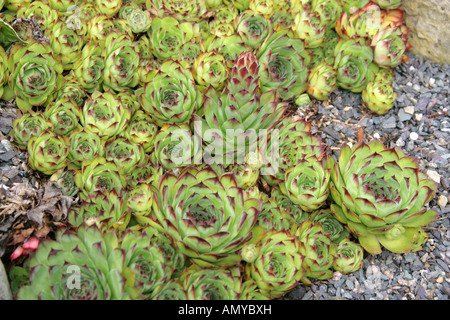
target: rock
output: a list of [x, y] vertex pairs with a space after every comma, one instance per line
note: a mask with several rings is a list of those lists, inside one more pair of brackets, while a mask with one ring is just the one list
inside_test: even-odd
[[384, 123], [383, 121], [381, 125], [383, 129], [391, 129], [396, 128], [396, 119], [393, 115], [392, 117], [389, 117]]
[[[398, 115], [399, 121], [403, 122], [411, 119], [412, 117], [412, 115], [405, 112], [404, 109], [400, 109], [398, 113]], [[414, 113], [414, 108], [413, 111]]]
[[413, 106], [409, 106], [405, 107], [401, 110], [405, 110], [403, 111], [407, 114], [413, 115], [415, 111], [415, 107]]
[[418, 139], [419, 136], [418, 135], [416, 132], [411, 132], [409, 137], [410, 139], [410, 140], [414, 141]]
[[450, 11], [447, 9], [450, 8], [450, 0], [431, 0], [427, 1], [419, 0], [402, 1], [402, 8], [405, 12], [405, 23], [411, 30], [409, 41], [413, 47], [411, 51], [424, 57], [434, 62], [441, 63], [450, 63], [450, 56], [448, 53], [450, 50], [450, 42], [446, 40], [450, 39]]
[[8, 277], [4, 268], [2, 261], [0, 259], [0, 300], [11, 300], [13, 299], [8, 279]]
[[445, 208], [448, 202], [448, 198], [446, 196], [442, 195], [441, 194], [438, 198], [437, 202], [438, 206], [442, 209]]
[[437, 183], [440, 183], [441, 175], [436, 172], [437, 171], [431, 170], [427, 170], [426, 173], [430, 179], [431, 179]]

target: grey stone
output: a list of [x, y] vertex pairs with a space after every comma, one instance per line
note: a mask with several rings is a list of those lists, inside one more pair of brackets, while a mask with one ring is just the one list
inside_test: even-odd
[[393, 116], [391, 116], [385, 121], [381, 123], [381, 127], [384, 129], [392, 129], [396, 128], [396, 118]]
[[405, 20], [406, 24], [411, 30], [409, 37], [409, 41], [412, 46], [411, 51], [420, 55], [434, 62], [441, 63], [450, 63], [450, 56], [448, 53], [450, 50], [450, 42], [446, 40], [450, 38], [450, 12], [448, 9], [450, 6], [450, 0], [431, 0], [427, 1], [419, 0], [402, 1], [402, 7], [405, 12]]
[[11, 300], [13, 299], [9, 283], [8, 277], [6, 273], [5, 269], [1, 260], [0, 261], [0, 300]]
[[403, 122], [406, 121], [410, 120], [412, 117], [412, 115], [405, 112], [403, 108], [401, 109], [400, 109], [398, 113], [398, 117], [399, 121]]

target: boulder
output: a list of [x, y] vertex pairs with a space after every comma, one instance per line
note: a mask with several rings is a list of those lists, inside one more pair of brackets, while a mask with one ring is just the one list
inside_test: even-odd
[[411, 29], [410, 38], [410, 42], [413, 47], [410, 51], [416, 54], [420, 54], [425, 58], [433, 62], [442, 63], [450, 63], [450, 0], [403, 0], [402, 8], [405, 12], [405, 23]]

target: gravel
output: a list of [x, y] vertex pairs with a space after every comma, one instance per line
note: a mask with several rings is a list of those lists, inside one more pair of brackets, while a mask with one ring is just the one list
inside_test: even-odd
[[450, 65], [431, 63], [420, 56], [407, 53], [411, 61], [396, 68], [394, 85], [398, 96], [395, 107], [383, 116], [372, 114], [362, 104], [360, 95], [337, 89], [326, 102], [313, 101], [311, 105], [297, 111], [302, 116], [308, 118], [330, 148], [334, 157], [338, 159], [340, 146], [344, 143], [357, 143], [359, 127], [363, 129], [365, 141], [378, 137], [389, 147], [399, 146], [407, 155], [416, 156], [423, 172], [438, 183], [437, 195], [429, 204], [430, 209], [437, 211], [439, 215], [438, 219], [426, 228], [429, 238], [420, 252], [405, 254], [395, 254], [385, 250], [380, 254], [371, 256], [366, 253], [363, 267], [355, 273], [345, 275], [335, 271], [331, 279], [324, 281], [316, 281], [310, 286], [299, 285], [296, 289], [288, 294], [284, 299], [320, 300], [329, 299], [374, 300], [448, 300], [450, 296], [450, 209], [449, 203], [450, 171], [450, 118], [448, 114], [450, 85]]
[[[429, 238], [420, 252], [405, 254], [396, 254], [384, 251], [380, 254], [371, 256], [366, 253], [363, 267], [355, 273], [349, 274], [334, 273], [331, 279], [324, 281], [313, 281], [311, 286], [300, 285], [281, 299], [288, 300], [319, 300], [328, 299], [339, 300], [343, 299], [356, 300], [448, 300], [450, 295], [450, 209], [449, 203], [450, 171], [450, 119], [448, 115], [450, 84], [450, 66], [431, 63], [420, 56], [409, 54], [410, 61], [396, 68], [395, 79], [395, 89], [398, 93], [396, 104], [385, 116], [372, 115], [362, 104], [361, 95], [337, 89], [326, 102], [313, 101], [310, 105], [297, 111], [302, 116], [311, 121], [315, 133], [321, 136], [330, 149], [333, 156], [338, 159], [340, 146], [344, 143], [356, 143], [361, 127], [367, 141], [373, 138], [379, 138], [387, 145], [401, 147], [406, 154], [417, 157], [421, 169], [439, 184], [436, 196], [428, 206], [439, 213], [439, 218], [425, 229], [429, 234]], [[0, 192], [4, 185], [9, 187], [16, 182], [27, 182], [34, 186], [35, 181], [26, 165], [27, 153], [12, 148], [7, 135], [12, 127], [12, 120], [17, 116], [3, 101], [0, 110]], [[0, 231], [0, 249], [5, 239]]]

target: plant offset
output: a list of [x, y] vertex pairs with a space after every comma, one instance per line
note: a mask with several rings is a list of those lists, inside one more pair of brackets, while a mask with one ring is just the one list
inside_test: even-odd
[[384, 249], [398, 254], [419, 251], [429, 236], [422, 228], [436, 219], [438, 213], [426, 207], [437, 191], [437, 184], [422, 173], [416, 159], [397, 148], [387, 148], [377, 140], [342, 146], [338, 159], [333, 158], [319, 136], [312, 133], [311, 123], [292, 115], [288, 109], [294, 104], [307, 105], [310, 99], [325, 100], [338, 88], [361, 94], [362, 101], [371, 112], [382, 115], [394, 107], [393, 69], [405, 61], [409, 30], [404, 24], [400, 0], [249, 0], [131, 1], [5, 0], [2, 12], [0, 63], [3, 100], [14, 100], [22, 115], [15, 120], [11, 135], [17, 147], [28, 151], [29, 166], [60, 187], [63, 194], [76, 200], [53, 238], [30, 239], [12, 259], [27, 251], [28, 256], [10, 270], [13, 293], [17, 299], [271, 299], [282, 297], [301, 283], [305, 285], [332, 277], [333, 272], [350, 273], [361, 268], [365, 254], [379, 254]]

